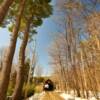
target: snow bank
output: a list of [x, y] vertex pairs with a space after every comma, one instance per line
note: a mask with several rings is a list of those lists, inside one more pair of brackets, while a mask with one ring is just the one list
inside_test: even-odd
[[89, 100], [98, 100], [94, 97], [90, 97], [92, 98], [89, 98]]
[[75, 99], [74, 98], [74, 97], [68, 94], [62, 93], [59, 95], [64, 98], [66, 100], [70, 99], [71, 100]]
[[[75, 97], [69, 94], [63, 93], [62, 93], [59, 95], [63, 98], [65, 99], [63, 100], [86, 100], [88, 99], [78, 98], [80, 97]], [[94, 97], [92, 97], [87, 100], [98, 100]]]
[[29, 98], [29, 100], [33, 100], [33, 96]]

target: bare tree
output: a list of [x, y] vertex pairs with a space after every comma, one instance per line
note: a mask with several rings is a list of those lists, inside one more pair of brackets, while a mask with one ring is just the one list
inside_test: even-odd
[[37, 77], [41, 77], [43, 74], [43, 67], [42, 67], [39, 65], [38, 64], [35, 68], [34, 76], [35, 74]]
[[[89, 11], [88, 7], [88, 3], [87, 5], [82, 4], [82, 0], [78, 1], [69, 0], [67, 1], [63, 1], [60, 6], [60, 11], [63, 11], [64, 13], [65, 20], [59, 25], [63, 25], [60, 28], [64, 34], [63, 34], [63, 38], [60, 37], [56, 35], [56, 38], [50, 48], [49, 53], [51, 57], [51, 63], [55, 71], [55, 72], [58, 76], [60, 79], [60, 76], [63, 76], [66, 84], [67, 84], [67, 90], [72, 90], [76, 91], [77, 96], [89, 97], [89, 91], [91, 91], [93, 95], [97, 98], [98, 98], [98, 92], [100, 89], [100, 80], [98, 77], [100, 76], [99, 71], [100, 71], [99, 62], [100, 41], [99, 36], [100, 36], [99, 31], [100, 30], [99, 28], [100, 14], [93, 9], [92, 10], [94, 11]], [[93, 7], [95, 6], [94, 2], [91, 2]], [[64, 68], [64, 70], [62, 73], [62, 69]], [[84, 14], [82, 13], [83, 11], [84, 13]], [[62, 33], [58, 33], [61, 34], [62, 34]], [[61, 79], [63, 82], [62, 78]]]

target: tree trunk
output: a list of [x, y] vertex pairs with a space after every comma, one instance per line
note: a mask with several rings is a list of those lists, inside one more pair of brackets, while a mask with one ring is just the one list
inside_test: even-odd
[[23, 11], [24, 10], [25, 0], [22, 0], [22, 2], [20, 4], [18, 16], [17, 15], [16, 21], [15, 28], [14, 26], [12, 37], [11, 38], [10, 45], [8, 49], [7, 54], [5, 57], [5, 59], [3, 65], [2, 74], [0, 86], [0, 100], [5, 100], [8, 87], [10, 76], [11, 68], [14, 55], [15, 51], [16, 45], [18, 34], [18, 33], [20, 26], [20, 22]]
[[15, 0], [4, 0], [0, 7], [0, 23], [1, 25], [3, 21], [9, 9], [9, 8], [13, 2]]
[[24, 82], [24, 76], [25, 62], [25, 51], [28, 41], [29, 36], [29, 32], [31, 20], [29, 20], [27, 24], [26, 29], [25, 31], [23, 40], [20, 48], [19, 55], [19, 69], [17, 75], [15, 89], [13, 95], [12, 100], [22, 100], [22, 90]]
[[[32, 75], [34, 75], [34, 71], [37, 63], [36, 58], [36, 40], [35, 42], [35, 46], [33, 51], [32, 52], [33, 56], [32, 54], [32, 59], [31, 64], [28, 75], [27, 84], [26, 82], [26, 87], [29, 86], [30, 80]], [[26, 89], [25, 94], [24, 98], [25, 96], [25, 100], [27, 97], [28, 89]]]
[[80, 90], [81, 89], [76, 89], [77, 93], [77, 96], [80, 97], [81, 97]]

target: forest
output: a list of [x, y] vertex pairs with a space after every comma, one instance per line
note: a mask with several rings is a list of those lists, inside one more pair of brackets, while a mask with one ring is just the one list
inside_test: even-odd
[[[43, 100], [76, 100], [75, 97], [81, 98], [80, 100], [91, 100], [100, 100], [100, 32], [100, 0], [0, 0], [0, 30], [5, 29], [9, 30], [9, 42], [6, 47], [0, 47], [0, 100], [27, 100], [28, 97], [33, 96], [37, 93], [44, 93], [42, 88], [45, 80], [50, 79], [53, 81], [56, 87], [54, 91], [49, 93], [49, 95], [45, 93]], [[49, 76], [47, 75], [43, 76], [44, 72], [42, 67], [38, 63], [39, 58], [37, 52], [38, 47], [37, 46], [37, 42], [36, 38], [38, 34], [38, 28], [43, 26], [46, 19], [50, 19], [51, 17], [55, 27], [54, 26], [55, 33], [51, 33], [51, 36], [48, 35], [48, 38], [52, 38], [50, 42], [47, 47], [47, 51], [49, 59], [48, 64], [52, 71]], [[73, 94], [74, 99], [64, 99], [63, 96], [61, 98], [61, 93], [64, 94], [69, 95]], [[17, 46], [17, 42], [20, 40], [21, 43]], [[4, 37], [0, 37], [0, 40], [3, 40]], [[15, 52], [17, 52], [17, 57], [15, 57]], [[17, 63], [15, 63], [15, 58], [17, 59]], [[19, 47], [19, 51], [15, 50]], [[45, 70], [49, 70], [49, 68], [45, 68]], [[49, 24], [50, 28], [53, 25]], [[41, 58], [46, 61], [44, 57]], [[91, 95], [93, 98], [95, 99], [91, 99]], [[29, 100], [35, 100], [34, 98]], [[45, 99], [47, 97], [50, 99]], [[35, 99], [37, 100], [41, 100], [41, 99]], [[49, 98], [51, 95], [51, 99]]]

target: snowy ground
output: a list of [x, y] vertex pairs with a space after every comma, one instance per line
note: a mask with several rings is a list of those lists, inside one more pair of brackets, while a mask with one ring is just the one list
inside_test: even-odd
[[87, 99], [85, 99], [73, 96], [65, 93], [61, 93], [60, 96], [64, 98], [64, 100], [98, 100], [94, 97], [93, 96]]
[[[69, 94], [68, 94], [64, 92], [63, 92], [59, 91], [61, 92], [57, 91], [55, 92], [57, 93], [65, 100], [97, 100], [95, 97], [91, 96], [90, 98], [86, 99], [81, 98], [77, 97], [75, 97], [73, 93]], [[44, 100], [42, 99], [45, 94], [45, 92], [41, 92], [43, 93], [37, 93], [33, 96], [28, 99], [29, 100]]]

